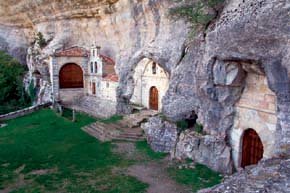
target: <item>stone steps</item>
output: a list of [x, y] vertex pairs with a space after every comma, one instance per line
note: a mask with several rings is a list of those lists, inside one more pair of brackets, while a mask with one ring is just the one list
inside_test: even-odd
[[84, 131], [102, 141], [119, 140], [131, 141], [135, 141], [144, 140], [145, 138], [144, 134], [141, 128], [140, 129], [140, 124], [149, 118], [157, 113], [156, 111], [146, 110], [145, 110], [138, 113], [125, 116], [122, 120], [121, 120], [116, 123], [108, 123], [96, 122], [83, 128]]

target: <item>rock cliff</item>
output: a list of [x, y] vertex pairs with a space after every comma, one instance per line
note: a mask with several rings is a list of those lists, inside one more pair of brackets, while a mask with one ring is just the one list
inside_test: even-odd
[[[83, 1], [79, 0], [63, 1], [34, 0], [8, 1], [1, 0], [0, 5], [0, 48], [7, 51], [18, 58], [23, 62], [27, 61], [30, 71], [38, 70], [46, 80], [49, 76], [47, 56], [51, 54], [55, 49], [76, 45], [89, 48], [94, 42], [101, 46], [104, 53], [116, 61], [116, 69], [120, 79], [117, 95], [118, 99], [118, 111], [124, 113], [131, 112], [128, 103], [132, 95], [134, 87], [133, 80], [134, 69], [143, 58], [152, 59], [162, 66], [170, 75], [170, 85], [166, 95], [163, 99], [163, 114], [172, 121], [182, 120], [189, 116], [193, 111], [197, 113], [199, 122], [203, 124], [206, 134], [214, 136], [217, 141], [224, 141], [223, 148], [228, 150], [230, 131], [233, 126], [236, 114], [235, 105], [239, 100], [245, 88], [245, 80], [248, 73], [254, 73], [266, 77], [267, 83], [277, 99], [276, 110], [277, 120], [275, 131], [275, 156], [290, 156], [290, 150], [290, 23], [290, 4], [288, 0], [231, 0], [225, 1], [224, 7], [207, 27], [205, 31], [198, 33], [193, 40], [188, 41], [189, 25], [183, 20], [174, 21], [169, 18], [168, 11], [170, 7], [175, 6], [173, 2], [168, 0], [91, 0]], [[40, 31], [49, 44], [43, 48], [39, 48], [35, 43], [35, 36]], [[181, 142], [178, 147], [183, 147]], [[186, 140], [190, 141], [187, 135]]]

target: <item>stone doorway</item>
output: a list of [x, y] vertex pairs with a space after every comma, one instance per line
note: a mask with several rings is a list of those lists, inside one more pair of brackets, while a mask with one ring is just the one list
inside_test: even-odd
[[96, 95], [96, 83], [94, 81], [92, 84], [92, 94], [95, 95]]
[[250, 165], [257, 164], [263, 157], [264, 150], [262, 142], [259, 136], [255, 130], [251, 129], [247, 129], [244, 133], [243, 137], [242, 152], [242, 158], [241, 167], [245, 168], [243, 167]]
[[69, 64], [65, 64], [61, 69], [59, 75], [60, 88], [83, 88], [83, 72], [81, 68], [81, 67], [76, 64], [72, 63], [67, 63]]
[[159, 107], [158, 103], [159, 99], [158, 93], [158, 89], [154, 86], [150, 88], [149, 104], [150, 108], [150, 109], [154, 110], [158, 110], [158, 105]]

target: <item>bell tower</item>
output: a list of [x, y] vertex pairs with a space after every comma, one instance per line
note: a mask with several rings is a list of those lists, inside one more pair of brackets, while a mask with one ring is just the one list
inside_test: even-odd
[[90, 73], [91, 74], [95, 74], [101, 76], [103, 75], [103, 64], [102, 59], [100, 53], [101, 48], [100, 46], [96, 46], [94, 43], [91, 48], [90, 55], [90, 59], [89, 63], [90, 69], [89, 67]]

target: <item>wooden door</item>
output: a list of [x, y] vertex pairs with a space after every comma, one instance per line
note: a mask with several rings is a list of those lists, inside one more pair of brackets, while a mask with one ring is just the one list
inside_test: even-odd
[[263, 149], [263, 145], [261, 140], [256, 131], [252, 129], [247, 129], [249, 130], [246, 130], [243, 137], [242, 156], [242, 160], [241, 167], [244, 167], [249, 165], [256, 164], [263, 158], [263, 154], [264, 150]]
[[92, 84], [92, 94], [95, 95], [96, 93], [96, 83], [94, 81]]
[[80, 66], [79, 66], [76, 64], [71, 63], [64, 65], [61, 69], [59, 75], [60, 84], [60, 88], [83, 88], [83, 72]]
[[150, 109], [154, 110], [158, 110], [158, 99], [159, 101], [158, 93], [158, 89], [155, 87], [151, 87], [150, 92], [149, 103]]

